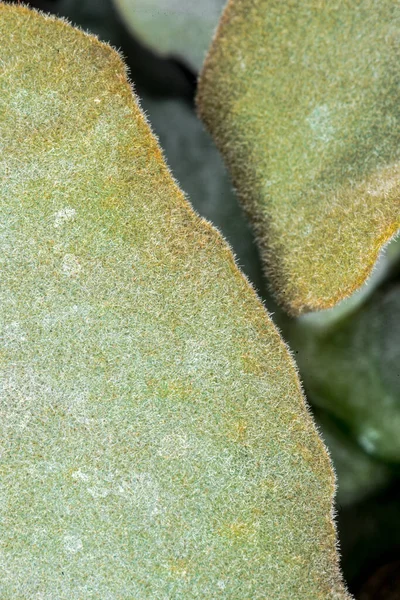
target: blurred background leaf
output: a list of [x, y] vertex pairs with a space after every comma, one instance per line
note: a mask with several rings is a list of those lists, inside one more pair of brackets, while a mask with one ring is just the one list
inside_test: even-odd
[[328, 413], [317, 409], [314, 414], [321, 436], [328, 448], [335, 468], [337, 479], [337, 504], [342, 508], [360, 501], [383, 488], [393, 479], [393, 473], [389, 466], [365, 453], [351, 438], [346, 432]]
[[176, 54], [185, 57], [195, 69], [200, 69], [204, 61], [207, 50], [217, 25], [226, 0], [114, 0], [116, 5], [134, 34], [151, 47], [163, 54]]
[[291, 324], [289, 337], [296, 356], [308, 398], [331, 413], [345, 425], [349, 433], [368, 454], [389, 462], [400, 463], [400, 283], [388, 281], [386, 285], [379, 287], [365, 303], [336, 322], [324, 326], [303, 318]]

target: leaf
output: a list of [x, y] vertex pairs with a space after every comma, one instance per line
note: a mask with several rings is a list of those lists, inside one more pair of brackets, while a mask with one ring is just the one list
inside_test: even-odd
[[193, 212], [168, 171], [159, 148], [131, 92], [121, 58], [110, 47], [62, 22], [16, 6], [0, 4], [0, 79], [2, 255], [1, 310], [3, 338], [2, 364], [0, 505], [2, 528], [0, 595], [11, 599], [43, 595], [58, 598], [197, 598], [226, 597], [278, 598], [321, 599], [347, 598], [338, 569], [331, 509], [333, 479], [329, 460], [304, 403], [293, 361], [257, 297], [236, 267], [229, 247], [213, 228]]
[[296, 356], [302, 378], [310, 401], [328, 410], [347, 425], [348, 429], [367, 453], [384, 460], [398, 463], [400, 459], [400, 439], [398, 433], [400, 429], [400, 351], [399, 347], [400, 331], [400, 286], [394, 282], [376, 291], [364, 305], [334, 322], [323, 325], [306, 315], [294, 323], [288, 336], [294, 349], [298, 349]]
[[[163, 99], [155, 99], [148, 94], [137, 90], [138, 86], [135, 78], [135, 89], [140, 98], [140, 106], [150, 120], [153, 131], [158, 139], [167, 163], [195, 210], [219, 229], [231, 246], [237, 262], [263, 299], [268, 298], [260, 260], [255, 242], [254, 236], [239, 204], [221, 157], [210, 136], [187, 102], [173, 98]], [[111, 45], [120, 47], [112, 2], [100, 3], [96, 0], [58, 0], [56, 8], [58, 15], [67, 18], [76, 25], [97, 35], [104, 41], [110, 40]], [[130, 72], [136, 73], [144, 67], [138, 62], [144, 58], [136, 53], [131, 56]]]
[[141, 44], [130, 32], [114, 5], [113, 0], [63, 0], [52, 1], [48, 0], [38, 0], [29, 4], [38, 7], [46, 6], [46, 10], [60, 17], [65, 17], [68, 21], [90, 33], [94, 34], [102, 40], [119, 49], [125, 60], [131, 79], [135, 81], [135, 89], [137, 93], [144, 89], [156, 96], [167, 96], [184, 98], [188, 102], [193, 103], [194, 87], [193, 74], [184, 69], [179, 61], [157, 55], [150, 49]]
[[329, 451], [336, 474], [337, 484], [336, 502], [340, 508], [359, 502], [383, 488], [393, 479], [393, 474], [388, 466], [370, 456], [357, 445], [324, 411], [317, 411], [316, 420], [322, 437]]
[[[309, 313], [303, 317], [307, 323], [322, 327], [326, 327], [340, 321], [347, 315], [349, 315], [360, 309], [380, 287], [385, 286], [390, 279], [395, 279], [400, 266], [400, 235], [389, 242], [384, 248], [367, 282], [352, 295], [330, 309]], [[294, 319], [288, 317], [284, 320], [283, 329], [285, 332], [287, 326], [289, 332]], [[288, 334], [290, 340], [290, 331]]]
[[230, 0], [223, 15], [200, 78], [197, 102], [200, 115], [213, 136], [228, 165], [242, 201], [256, 227], [266, 269], [279, 300], [292, 315], [331, 307], [360, 287], [369, 276], [382, 247], [400, 227], [400, 148], [398, 142], [400, 131], [400, 110], [398, 84], [400, 78], [399, 37], [395, 24], [400, 16], [399, 5], [387, 0], [378, 3], [368, 0], [355, 3], [339, 0], [327, 3], [294, 1], [289, 4], [272, 0]]
[[174, 54], [186, 59], [199, 70], [205, 58], [206, 52], [226, 0], [164, 0], [114, 0], [116, 6], [132, 31], [142, 39], [146, 44], [164, 54]]

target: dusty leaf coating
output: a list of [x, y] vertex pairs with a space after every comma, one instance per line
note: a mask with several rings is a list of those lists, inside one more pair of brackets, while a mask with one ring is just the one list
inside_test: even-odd
[[400, 111], [399, 92], [400, 70], [400, 4], [391, 0], [331, 1], [230, 0], [224, 12], [200, 78], [198, 101], [200, 115], [214, 137], [230, 169], [239, 193], [256, 229], [267, 272], [280, 303], [292, 314], [331, 307], [360, 287], [369, 276], [382, 247], [400, 227]]
[[339, 573], [331, 513], [333, 477], [329, 459], [307, 410], [292, 359], [259, 300], [237, 268], [228, 245], [211, 226], [194, 213], [168, 171], [159, 148], [129, 86], [122, 61], [115, 50], [65, 23], [15, 6], [0, 4], [1, 286], [0, 522], [0, 597], [12, 600], [39, 598], [65, 600], [118, 598], [341, 599], [347, 598]]

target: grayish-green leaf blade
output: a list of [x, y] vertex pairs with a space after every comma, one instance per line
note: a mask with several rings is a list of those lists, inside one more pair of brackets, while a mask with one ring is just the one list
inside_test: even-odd
[[120, 57], [106, 45], [60, 21], [12, 5], [0, 4], [1, 286], [0, 545], [0, 597], [15, 600], [38, 597], [61, 600], [112, 598], [204, 598], [347, 599], [338, 568], [331, 511], [333, 480], [329, 459], [304, 403], [293, 361], [258, 299], [235, 264], [229, 246], [211, 226], [194, 213], [168, 171], [157, 144], [133, 96]]
[[377, 289], [364, 305], [334, 322], [323, 323], [305, 316], [288, 326], [287, 335], [293, 348], [297, 349], [296, 358], [310, 401], [328, 410], [347, 425], [350, 431], [367, 453], [388, 461], [400, 462], [400, 352], [399, 346], [400, 334], [400, 285], [392, 283]]
[[356, 311], [362, 307], [380, 286], [385, 285], [385, 281], [395, 278], [400, 266], [400, 235], [394, 238], [384, 247], [372, 273], [369, 279], [362, 287], [349, 297], [341, 301], [334, 308], [309, 313], [301, 317], [304, 323], [313, 324], [320, 326], [325, 327], [343, 319], [347, 315]]
[[151, 47], [165, 54], [176, 54], [188, 60], [192, 65], [198, 69], [202, 66], [207, 49], [210, 43], [226, 0], [114, 0], [115, 4], [133, 32]]

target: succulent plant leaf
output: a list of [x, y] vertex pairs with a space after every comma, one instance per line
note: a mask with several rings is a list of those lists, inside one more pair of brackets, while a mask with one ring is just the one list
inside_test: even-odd
[[226, 0], [114, 0], [116, 7], [132, 31], [151, 47], [163, 54], [174, 54], [188, 61], [193, 67], [200, 69]]
[[290, 314], [329, 308], [356, 291], [369, 277], [382, 248], [400, 228], [400, 114], [399, 91], [400, 69], [399, 4], [390, 0], [350, 2], [344, 0], [322, 3], [318, 0], [282, 2], [278, 0], [229, 0], [201, 74], [197, 99], [200, 115], [213, 136], [226, 161], [241, 199], [256, 228], [266, 270], [278, 299]]
[[258, 298], [235, 264], [230, 248], [216, 230], [193, 211], [171, 175], [128, 82], [122, 60], [109, 46], [61, 21], [21, 7], [1, 3], [0, 8], [0, 119], [1, 301], [0, 508], [0, 597], [9, 599], [54, 598], [61, 600], [112, 598], [262, 598], [310, 600], [348, 599], [339, 572], [331, 512], [333, 477], [330, 462], [304, 402], [293, 360]]

